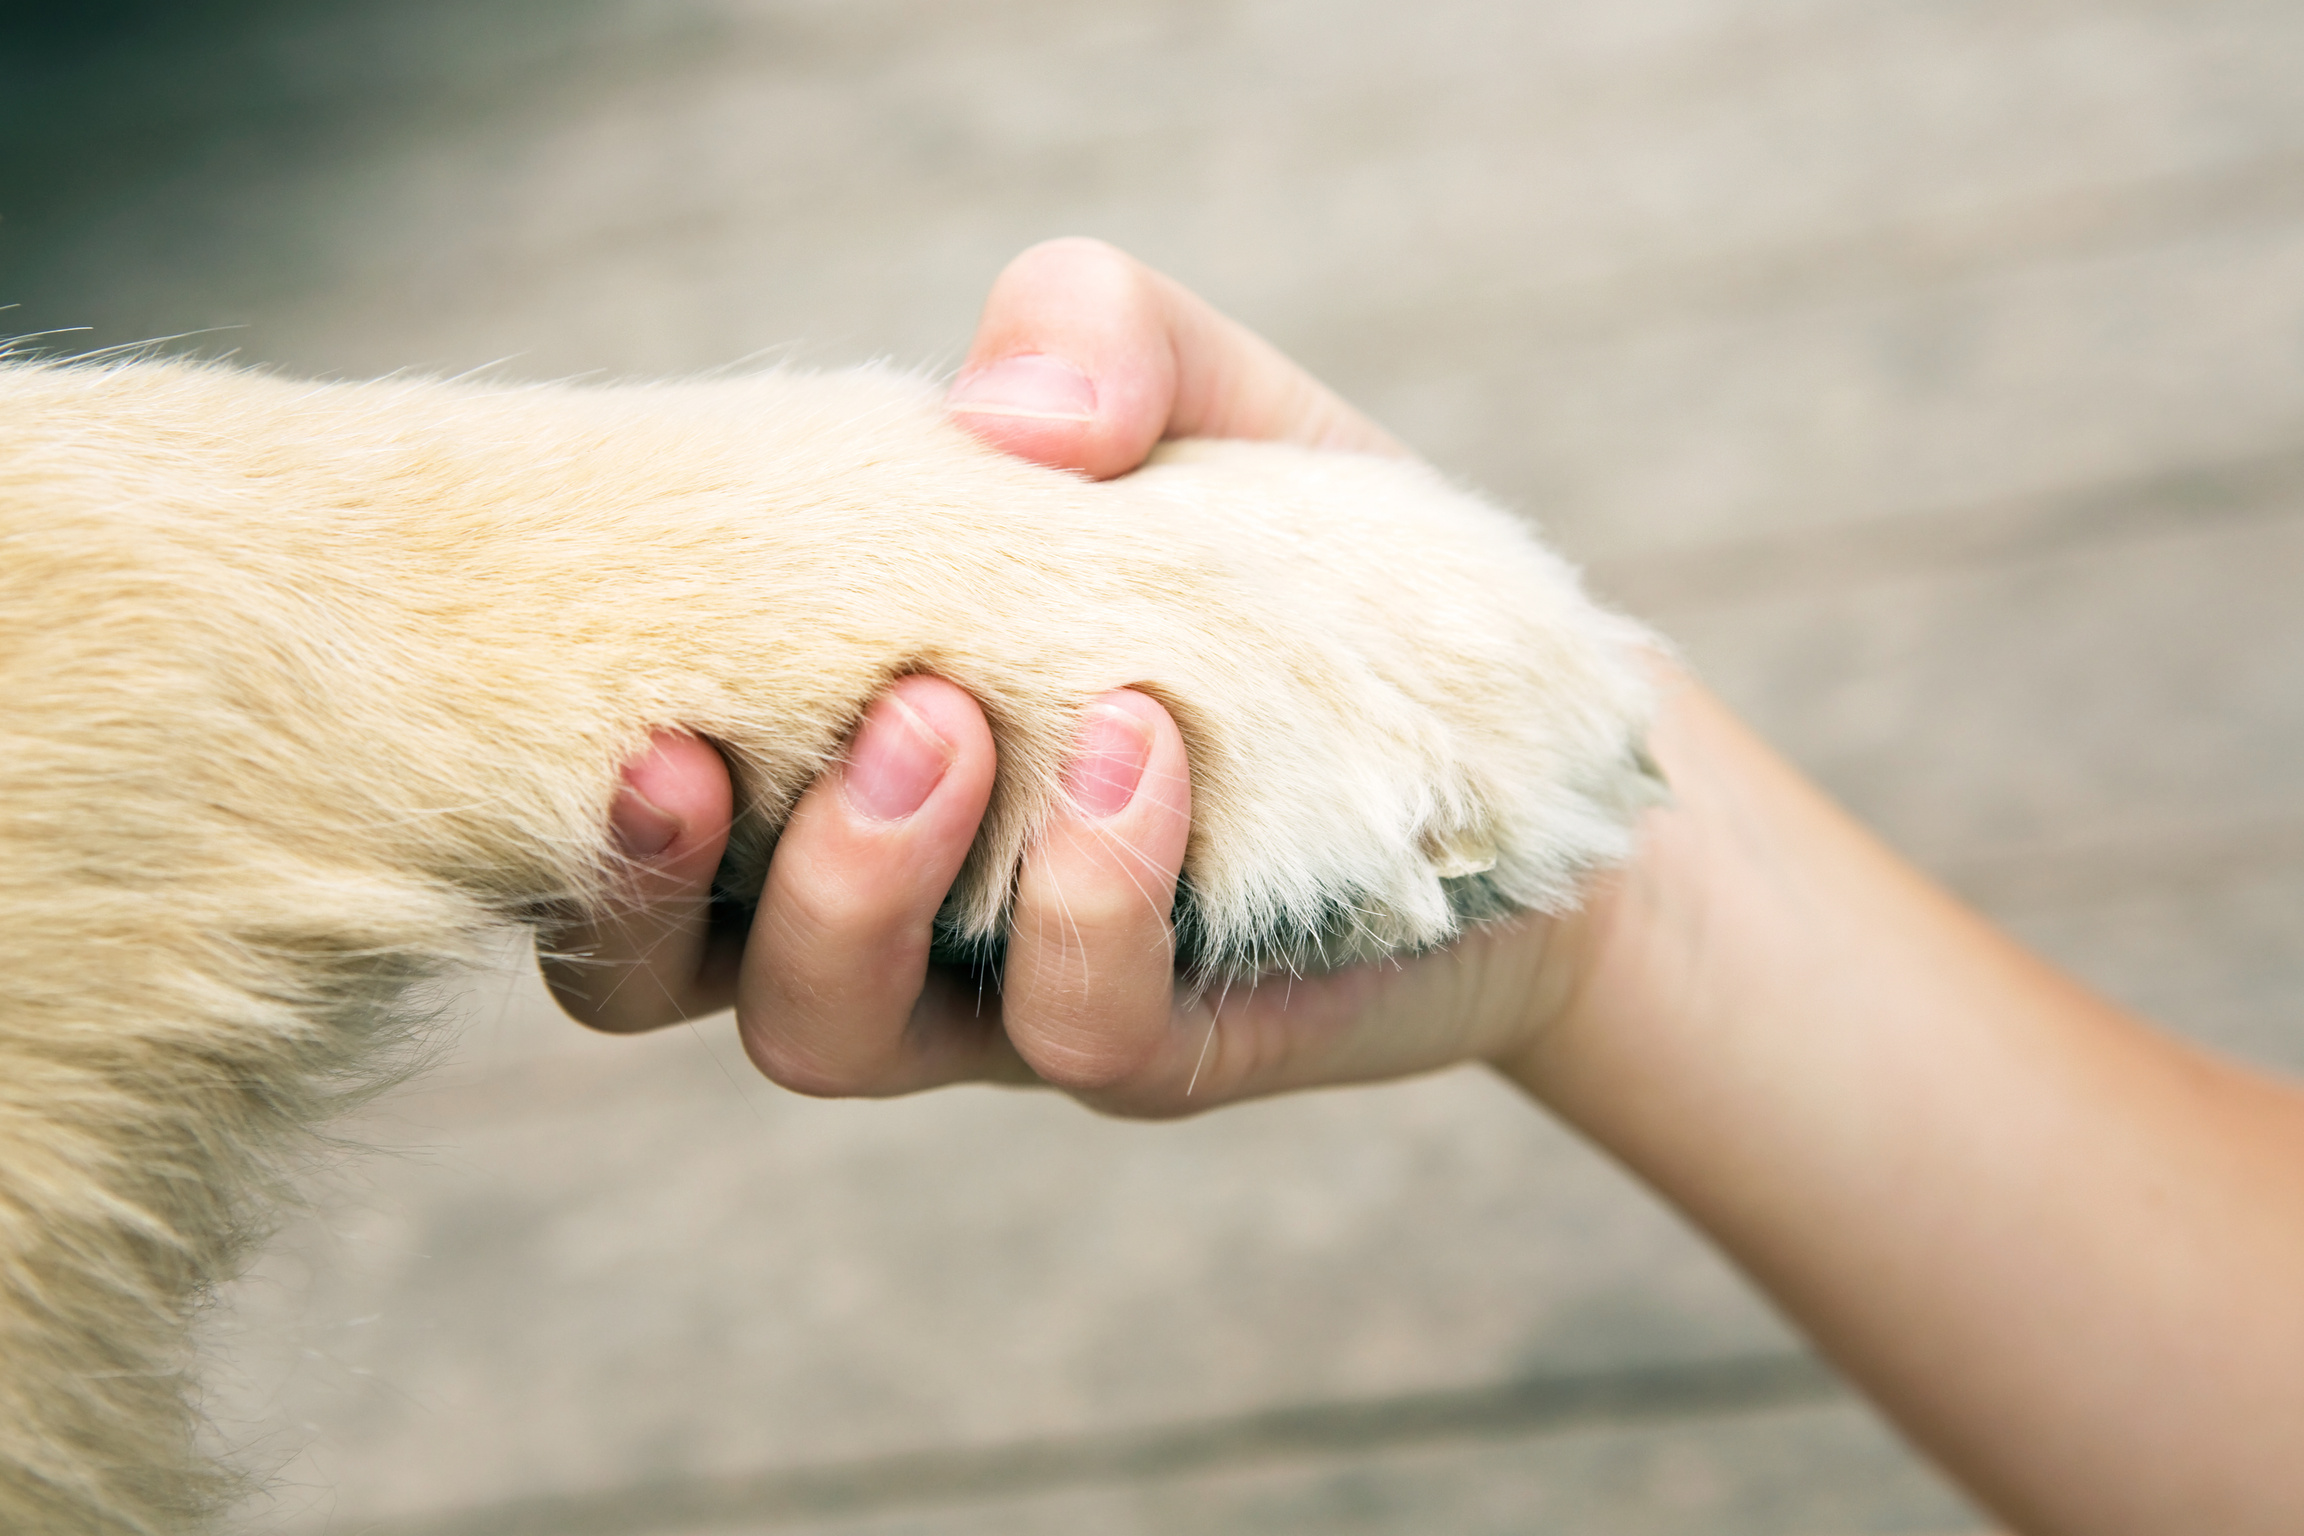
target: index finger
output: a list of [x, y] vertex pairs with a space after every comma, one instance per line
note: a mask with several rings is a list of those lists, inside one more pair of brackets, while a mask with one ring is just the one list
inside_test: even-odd
[[1405, 455], [1406, 448], [1261, 338], [1167, 277], [1104, 242], [1073, 237], [1037, 245], [1013, 260], [993, 285], [970, 352], [946, 402], [955, 419], [991, 445], [1036, 462], [1105, 479], [1135, 469], [1162, 438], [1196, 436], [1270, 440], [1338, 450]]

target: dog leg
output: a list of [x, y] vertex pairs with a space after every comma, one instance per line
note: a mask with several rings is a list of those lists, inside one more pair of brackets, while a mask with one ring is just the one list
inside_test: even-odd
[[428, 383], [305, 384], [211, 366], [0, 367], [0, 1525], [116, 1533], [192, 1527], [230, 1487], [194, 1457], [182, 1376], [186, 1313], [238, 1264], [296, 1138], [377, 1074], [415, 1025], [394, 1006], [408, 982], [459, 960], [491, 926], [608, 902], [617, 870], [605, 831], [620, 764], [661, 725], [699, 730], [729, 753], [742, 807], [725, 882], [753, 892], [784, 814], [892, 676], [929, 670], [968, 688], [990, 718], [1002, 763], [991, 812], [943, 917], [951, 946], [981, 955], [999, 944], [1017, 864], [1054, 803], [1081, 706], [1110, 687], [1141, 686], [1172, 710], [1192, 753], [1195, 810], [1181, 937], [1199, 977], [1354, 959], [1443, 942], [1470, 916], [1571, 904], [1583, 874], [1628, 852], [1632, 816], [1655, 792], [1638, 747], [1650, 704], [1635, 627], [1600, 611], [1517, 523], [1410, 464], [1247, 444], [1175, 444], [1133, 477], [1095, 485], [994, 454], [943, 421], [920, 383], [877, 373], [596, 389]]

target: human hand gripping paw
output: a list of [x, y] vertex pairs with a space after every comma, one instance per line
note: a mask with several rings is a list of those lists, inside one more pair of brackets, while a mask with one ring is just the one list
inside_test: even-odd
[[[1449, 948], [1408, 958], [1204, 986], [1176, 975], [1177, 880], [1192, 832], [1191, 765], [1174, 719], [1142, 692], [1108, 692], [1086, 711], [1060, 806], [1018, 872], [1006, 954], [997, 984], [931, 963], [936, 917], [987, 807], [996, 767], [991, 731], [967, 694], [934, 676], [902, 678], [868, 709], [843, 761], [806, 792], [779, 838], [748, 934], [714, 926], [710, 886], [728, 837], [732, 793], [719, 755], [695, 737], [664, 733], [628, 768], [613, 824], [634, 865], [631, 898], [614, 919], [562, 934], [545, 972], [567, 1011], [597, 1029], [639, 1031], [734, 1003], [747, 1052], [780, 1085], [819, 1095], [889, 1095], [970, 1079], [1050, 1083], [1115, 1113], [1170, 1115], [1294, 1086], [1389, 1077], [1511, 1051], [1572, 985], [1577, 923], [1527, 914], [1482, 926]], [[1132, 471], [1166, 438], [1248, 438], [1403, 457], [1399, 445], [1262, 341], [1159, 274], [1094, 241], [1056, 241], [1023, 254], [999, 278], [947, 410], [980, 438], [1023, 458], [1103, 479]], [[1438, 867], [1477, 872], [1487, 847], [1435, 849]]]

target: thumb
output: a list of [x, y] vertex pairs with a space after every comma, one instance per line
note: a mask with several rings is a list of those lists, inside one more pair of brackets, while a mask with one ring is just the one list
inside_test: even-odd
[[967, 359], [946, 401], [958, 422], [992, 445], [1037, 463], [1107, 478], [1135, 469], [1162, 438], [1193, 436], [1249, 438], [1372, 453], [1405, 453], [1396, 441], [1259, 337], [1163, 275], [1101, 241], [1074, 238], [1047, 242], [1017, 256], [995, 281]]

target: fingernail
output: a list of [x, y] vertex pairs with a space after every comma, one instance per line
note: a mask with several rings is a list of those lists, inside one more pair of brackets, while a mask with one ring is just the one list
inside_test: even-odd
[[843, 780], [843, 790], [850, 803], [869, 817], [886, 822], [900, 821], [919, 809], [953, 762], [955, 753], [919, 713], [894, 694], [878, 700], [867, 713], [853, 745]]
[[623, 852], [632, 859], [650, 859], [662, 853], [676, 839], [683, 827], [681, 820], [653, 804], [628, 783], [622, 789], [612, 807], [611, 827]]
[[1080, 813], [1091, 818], [1110, 817], [1126, 807], [1133, 799], [1151, 751], [1152, 739], [1149, 727], [1132, 713], [1108, 707], [1094, 708], [1083, 723], [1076, 755], [1068, 770], [1065, 785], [1066, 793]]
[[1094, 420], [1097, 401], [1096, 386], [1082, 371], [1061, 359], [1041, 354], [1026, 354], [1006, 358], [961, 375], [947, 395], [946, 410], [970, 414], [1081, 422]]

